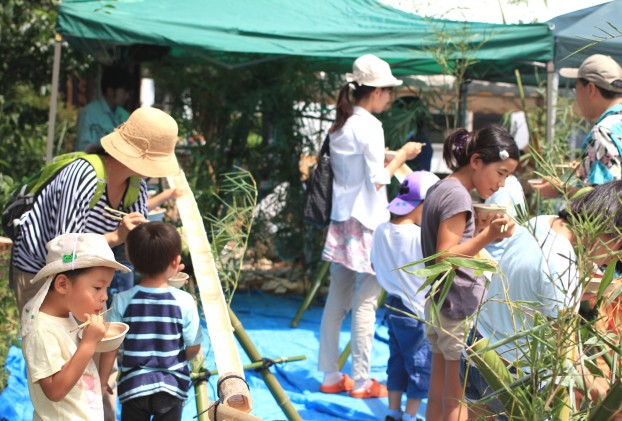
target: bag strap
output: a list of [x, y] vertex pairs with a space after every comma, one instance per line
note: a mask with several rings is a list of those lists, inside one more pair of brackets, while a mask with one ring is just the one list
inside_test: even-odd
[[[107, 183], [107, 176], [105, 166], [102, 157], [96, 154], [88, 154], [80, 158], [89, 162], [96, 172], [97, 183], [95, 193], [89, 204], [89, 208], [93, 209], [105, 191]], [[123, 198], [123, 207], [127, 209], [137, 201], [140, 194], [140, 177], [132, 176], [129, 181], [127, 189]]]
[[321, 148], [318, 155], [320, 157], [325, 156], [323, 155], [330, 156], [330, 147], [329, 149], [330, 137], [328, 133], [325, 138]]
[[81, 157], [83, 159], [87, 161], [94, 169], [96, 173], [97, 182], [94, 196], [93, 197], [89, 204], [89, 208], [93, 209], [103, 194], [106, 188], [107, 181], [105, 165], [104, 164], [101, 156], [96, 154], [88, 154]]

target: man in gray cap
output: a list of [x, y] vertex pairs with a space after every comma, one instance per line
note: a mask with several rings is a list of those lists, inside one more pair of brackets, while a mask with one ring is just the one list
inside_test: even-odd
[[[586, 185], [599, 185], [614, 180], [622, 180], [622, 67], [609, 56], [596, 54], [586, 58], [579, 68], [561, 68], [560, 75], [564, 77], [576, 79], [576, 102], [582, 115], [595, 124], [584, 140], [582, 148], [582, 155], [577, 172], [578, 178]], [[558, 195], [558, 191], [550, 183], [546, 182], [533, 187], [540, 190], [543, 197], [553, 197]]]

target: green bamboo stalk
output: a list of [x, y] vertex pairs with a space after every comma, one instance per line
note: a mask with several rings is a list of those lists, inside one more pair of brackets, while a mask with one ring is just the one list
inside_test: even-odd
[[304, 300], [290, 324], [291, 328], [296, 328], [303, 314], [308, 308], [315, 298], [326, 277], [328, 270], [330, 266], [330, 262], [326, 261], [323, 261], [320, 266], [318, 272], [310, 289], [306, 295]]
[[595, 407], [589, 414], [588, 421], [606, 421], [612, 419], [612, 417], [622, 409], [622, 384], [619, 380], [615, 382], [602, 402]]
[[[190, 378], [194, 380], [203, 377], [209, 378], [210, 376], [218, 374], [218, 370], [200, 370], [199, 372], [190, 372]], [[276, 364], [305, 360], [308, 358], [304, 355], [299, 356], [289, 357], [282, 357], [271, 360]], [[259, 368], [263, 366], [263, 362], [257, 362], [249, 364], [243, 366], [243, 370], [250, 370]]]
[[518, 400], [528, 403], [528, 399], [524, 391], [520, 386], [514, 389], [510, 393], [508, 386], [515, 381], [497, 352], [488, 348], [488, 341], [485, 339], [480, 339], [471, 346], [466, 348], [468, 355], [487, 382], [494, 391], [504, 391], [497, 395], [509, 413], [510, 419], [515, 417], [520, 418], [520, 410], [521, 406]]
[[[350, 340], [342, 352], [339, 357], [339, 369], [341, 370], [345, 364], [351, 353], [351, 340]], [[377, 301], [377, 307], [379, 308], [383, 305], [385, 301], [387, 296], [387, 292], [383, 289]]]
[[[205, 379], [204, 379], [197, 382], [194, 387], [195, 393], [195, 398], [197, 410], [198, 417], [198, 421], [209, 421], [209, 418], [207, 410], [209, 407], [209, 396], [207, 387], [207, 383]], [[192, 374], [196, 374], [191, 372], [191, 377], [192, 379]]]
[[[302, 421], [302, 419], [293, 406], [289, 398], [285, 393], [274, 375], [268, 368], [259, 372], [267, 386], [277, 403], [281, 408], [289, 421]], [[234, 334], [240, 344], [252, 362], [262, 362], [262, 357], [250, 339], [238, 318], [233, 311], [229, 307], [229, 314], [232, 326], [234, 330]]]

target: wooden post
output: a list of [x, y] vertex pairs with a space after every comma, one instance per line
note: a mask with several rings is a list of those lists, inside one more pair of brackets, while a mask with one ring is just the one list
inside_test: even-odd
[[[233, 333], [227, 305], [222, 289], [215, 263], [200, 212], [184, 173], [180, 171], [179, 175], [167, 177], [169, 185], [186, 193], [175, 200], [186, 235], [195, 277], [199, 291], [211, 343], [214, 353], [217, 368], [222, 373], [234, 373], [238, 377], [244, 379], [244, 373], [237, 346]], [[224, 403], [233, 406], [240, 411], [249, 412], [252, 408], [252, 401], [248, 388], [245, 383], [236, 381], [236, 377], [230, 377], [231, 383], [235, 383], [234, 390], [229, 388], [230, 395]]]

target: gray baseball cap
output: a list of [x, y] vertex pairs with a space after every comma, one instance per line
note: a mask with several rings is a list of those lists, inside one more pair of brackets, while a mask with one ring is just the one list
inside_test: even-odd
[[597, 86], [606, 90], [618, 93], [622, 93], [622, 69], [618, 63], [609, 56], [599, 54], [595, 54], [585, 59], [579, 68], [564, 68], [560, 69], [560, 75], [567, 78], [581, 78], [589, 81], [593, 83]]

